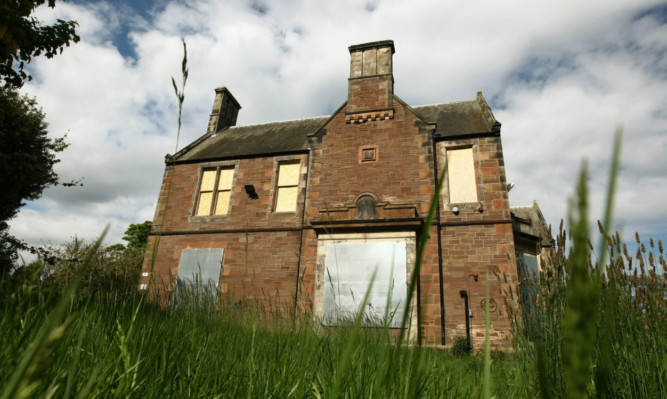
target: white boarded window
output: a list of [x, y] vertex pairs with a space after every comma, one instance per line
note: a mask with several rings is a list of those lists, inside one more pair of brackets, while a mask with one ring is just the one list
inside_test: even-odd
[[183, 286], [190, 290], [201, 291], [217, 296], [219, 281], [224, 253], [224, 249], [219, 248], [217, 249], [186, 249], [182, 250], [178, 271], [178, 283], [177, 287]]
[[390, 327], [401, 327], [407, 299], [407, 262], [405, 241], [328, 243], [326, 249], [322, 319], [325, 325], [335, 325], [345, 320], [353, 320], [357, 313], [370, 284], [373, 273], [377, 267], [377, 272], [364, 313], [366, 324], [382, 324], [386, 319]]
[[449, 203], [471, 203], [478, 202], [477, 186], [476, 182], [473, 149], [471, 148], [447, 150], [447, 165], [449, 188]]
[[300, 177], [300, 163], [280, 163], [278, 169], [278, 177], [276, 187], [275, 212], [295, 212], [297, 203], [298, 193], [298, 188]]
[[234, 172], [234, 167], [226, 167], [222, 168], [203, 170], [202, 175], [197, 206], [196, 215], [225, 215], [229, 213], [232, 187]]

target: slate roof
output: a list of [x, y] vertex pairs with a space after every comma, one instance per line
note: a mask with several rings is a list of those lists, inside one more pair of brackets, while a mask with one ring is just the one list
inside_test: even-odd
[[488, 133], [500, 128], [499, 122], [497, 128], [494, 128], [495, 118], [490, 121], [484, 112], [484, 104], [480, 104], [478, 100], [470, 100], [450, 103], [414, 107], [412, 108], [428, 122], [433, 122], [437, 124], [435, 135], [437, 137], [442, 137], [461, 136]]
[[265, 124], [231, 127], [208, 137], [204, 136], [202, 141], [198, 143], [190, 150], [181, 155], [177, 154], [177, 161], [187, 161], [249, 156], [254, 155], [267, 155], [308, 150], [307, 136], [321, 128], [330, 116], [319, 117], [289, 121], [265, 123]]
[[[268, 155], [304, 151], [308, 149], [307, 137], [316, 133], [332, 116], [322, 116], [304, 119], [244, 126], [235, 126], [211, 135], [204, 135], [174, 155], [176, 162], [196, 162], [217, 159], [246, 157], [260, 155]], [[436, 124], [435, 138], [495, 133], [499, 133], [500, 124], [496, 121], [480, 91], [476, 99], [450, 103], [411, 107], [412, 110], [426, 122]], [[398, 101], [403, 102], [397, 97]]]

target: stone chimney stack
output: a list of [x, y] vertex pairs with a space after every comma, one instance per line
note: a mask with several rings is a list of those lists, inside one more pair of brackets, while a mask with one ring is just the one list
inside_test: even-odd
[[241, 107], [237, 100], [233, 96], [229, 90], [225, 87], [222, 87], [215, 89], [215, 98], [212, 112], [210, 116], [207, 133], [209, 134], [213, 134], [228, 127], [235, 126], [238, 113]]
[[349, 49], [351, 57], [346, 116], [347, 123], [362, 123], [371, 120], [393, 119], [393, 80], [392, 57], [395, 51], [393, 40], [381, 41], [350, 46]]

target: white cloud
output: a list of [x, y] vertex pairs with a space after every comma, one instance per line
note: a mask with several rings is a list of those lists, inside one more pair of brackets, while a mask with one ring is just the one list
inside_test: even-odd
[[[205, 132], [216, 86], [227, 86], [242, 105], [238, 124], [298, 118], [330, 113], [346, 100], [349, 56], [348, 45], [392, 38], [395, 42], [394, 70], [396, 94], [412, 105], [471, 99], [481, 89], [503, 125], [503, 140], [508, 180], [517, 183], [511, 194], [512, 205], [525, 205], [537, 199], [549, 221], [555, 224], [564, 216], [582, 158], [588, 159], [593, 205], [602, 203], [614, 129], [622, 122], [626, 133], [617, 204], [618, 224], [631, 231], [644, 229], [654, 234], [667, 236], [667, 210], [659, 201], [667, 192], [666, 170], [667, 130], [667, 59], [667, 27], [663, 2], [655, 0], [561, 1], [409, 1], [389, 0], [368, 2], [270, 1], [192, 1], [182, 2], [164, 1], [149, 9], [150, 21], [126, 6], [107, 3], [58, 3], [56, 9], [39, 9], [39, 17], [47, 22], [57, 18], [78, 20], [81, 41], [51, 60], [36, 58], [30, 66], [36, 79], [23, 90], [37, 97], [47, 116], [54, 137], [67, 132], [70, 146], [62, 155], [56, 171], [66, 180], [84, 177], [84, 188], [48, 188], [42, 197], [12, 221], [12, 233], [31, 242], [68, 240], [72, 235], [93, 239], [108, 221], [114, 222], [108, 242], [118, 242], [126, 225], [152, 218], [164, 166], [163, 155], [174, 152], [177, 105], [170, 80], [173, 75], [179, 83], [183, 36], [187, 42], [190, 76], [186, 88], [180, 148]], [[134, 57], [124, 56], [114, 44], [125, 33]], [[601, 205], [596, 205], [592, 217], [599, 217]]]

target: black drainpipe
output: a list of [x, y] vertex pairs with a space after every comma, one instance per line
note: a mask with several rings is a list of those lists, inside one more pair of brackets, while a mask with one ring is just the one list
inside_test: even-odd
[[[445, 333], [445, 312], [444, 299], [443, 276], [442, 246], [441, 241], [440, 211], [440, 193], [437, 193], [437, 199], [438, 203], [436, 215], [437, 236], [438, 246], [439, 285], [440, 295], [441, 325], [441, 343], [444, 347], [445, 343], [446, 334]], [[434, 171], [434, 177], [435, 187], [437, 187], [439, 174], [438, 173], [438, 165], [437, 161], [438, 157], [436, 149], [436, 143], [434, 138], [432, 135], [432, 144]]]
[[471, 343], [470, 329], [469, 318], [469, 300], [467, 291], [461, 289], [460, 294], [461, 298], [464, 298], [465, 314], [466, 327], [467, 349], [468, 352], [471, 352], [472, 348]]
[[298, 300], [299, 282], [302, 253], [304, 231], [306, 210], [308, 195], [308, 185], [310, 173], [310, 158], [311, 150], [309, 146], [307, 157], [307, 170], [305, 187], [303, 207], [302, 214], [302, 220], [300, 236], [298, 256], [298, 260], [296, 277], [295, 302], [294, 319], [296, 317], [298, 310]]

